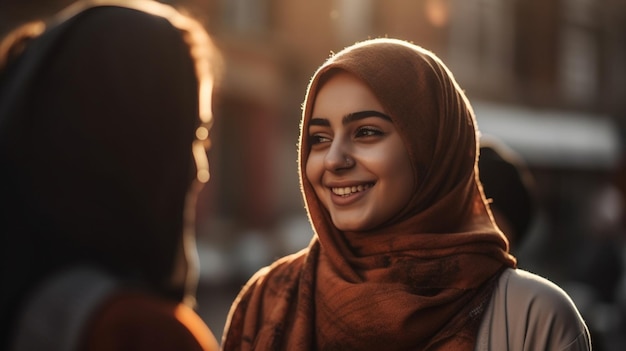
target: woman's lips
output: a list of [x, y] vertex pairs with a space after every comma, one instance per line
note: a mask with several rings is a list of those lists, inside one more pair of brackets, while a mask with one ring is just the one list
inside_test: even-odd
[[344, 206], [349, 205], [355, 202], [364, 196], [367, 192], [376, 183], [369, 183], [365, 184], [362, 184], [350, 186], [336, 187], [331, 187], [331, 197], [333, 204], [340, 206]]
[[370, 188], [375, 183], [370, 183], [368, 184], [364, 184], [355, 186], [337, 187], [332, 187], [331, 190], [335, 195], [343, 196], [346, 197], [351, 195], [355, 193], [361, 192]]

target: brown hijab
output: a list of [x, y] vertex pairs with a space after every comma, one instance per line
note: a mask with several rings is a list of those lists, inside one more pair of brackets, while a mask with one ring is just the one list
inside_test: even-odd
[[[515, 258], [508, 253], [508, 242], [493, 221], [479, 181], [477, 167], [477, 131], [473, 112], [467, 99], [446, 67], [435, 55], [416, 45], [393, 39], [375, 39], [356, 44], [343, 50], [325, 62], [313, 76], [307, 92], [301, 126], [299, 162], [301, 184], [308, 213], [316, 233], [308, 249], [282, 259], [257, 273], [243, 290], [233, 306], [222, 343], [225, 350], [277, 350], [357, 350], [469, 350], [474, 348], [475, 333], [499, 272], [505, 267], [516, 267]], [[376, 230], [365, 233], [350, 233], [337, 231], [306, 177], [305, 170], [309, 149], [306, 132], [317, 92], [335, 70], [348, 71], [368, 84], [401, 133], [414, 165], [414, 176], [418, 188], [403, 211]]]

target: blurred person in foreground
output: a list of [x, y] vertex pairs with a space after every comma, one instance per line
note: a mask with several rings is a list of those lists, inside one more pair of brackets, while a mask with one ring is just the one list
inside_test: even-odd
[[222, 340], [223, 350], [587, 350], [591, 348], [589, 332], [574, 303], [561, 288], [544, 278], [517, 268], [516, 258], [510, 254], [507, 239], [494, 222], [478, 178], [477, 160], [478, 148], [475, 120], [471, 105], [444, 63], [430, 51], [405, 41], [383, 38], [356, 43], [328, 59], [312, 76], [303, 106], [299, 147], [299, 174], [306, 207], [315, 234], [308, 248], [282, 258], [254, 274], [233, 303]]
[[30, 23], [16, 30], [2, 41], [0, 61], [0, 247], [2, 295], [0, 302], [1, 350], [216, 350], [219, 344], [194, 309], [198, 273], [194, 228], [195, 196], [209, 176], [206, 149], [211, 121], [211, 96], [219, 53], [201, 24], [167, 5], [147, 0], [129, 1], [78, 1], [46, 22]]

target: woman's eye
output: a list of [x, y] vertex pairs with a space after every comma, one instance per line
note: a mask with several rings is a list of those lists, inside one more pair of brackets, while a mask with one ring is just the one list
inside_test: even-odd
[[330, 140], [331, 139], [322, 135], [317, 134], [313, 134], [308, 137], [309, 144], [312, 145], [320, 144], [325, 142], [329, 142]]
[[358, 137], [379, 136], [384, 134], [382, 131], [375, 128], [369, 127], [362, 127], [357, 130], [355, 136]]

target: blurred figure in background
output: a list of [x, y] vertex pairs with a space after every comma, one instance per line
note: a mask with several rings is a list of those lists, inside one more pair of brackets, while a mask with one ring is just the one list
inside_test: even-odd
[[194, 224], [195, 196], [209, 175], [205, 148], [211, 121], [211, 100], [214, 66], [219, 53], [200, 24], [171, 7], [148, 0], [129, 1], [79, 1], [48, 21], [29, 24], [16, 30], [2, 42], [0, 61], [0, 245], [2, 296], [0, 302], [0, 350], [216, 350], [217, 341], [194, 310], [197, 275]]
[[533, 177], [525, 163], [518, 154], [496, 138], [483, 135], [480, 140], [480, 152], [478, 161], [479, 175], [486, 198], [491, 200], [490, 207], [496, 223], [509, 240], [511, 252], [515, 252], [522, 244], [529, 232], [535, 216], [536, 207], [534, 191], [535, 186]]
[[581, 312], [588, 319], [590, 329], [596, 336], [594, 343], [594, 349], [599, 351], [608, 350], [612, 351], [623, 350], [626, 345], [626, 312], [624, 283], [626, 282], [626, 230], [623, 225], [625, 211], [626, 207], [623, 198], [616, 187], [612, 183], [600, 184], [590, 192], [590, 196], [581, 216], [588, 231], [584, 243], [576, 253], [577, 260], [574, 265], [574, 274], [570, 289], [581, 306]]
[[619, 298], [616, 294], [624, 274], [624, 265], [623, 258], [626, 241], [626, 231], [622, 224], [626, 207], [618, 190], [610, 184], [604, 184], [592, 194], [585, 214], [590, 230], [587, 243], [580, 254], [580, 280], [588, 284], [595, 290], [600, 300], [605, 303], [613, 303]]

